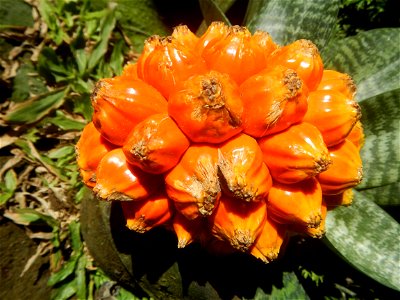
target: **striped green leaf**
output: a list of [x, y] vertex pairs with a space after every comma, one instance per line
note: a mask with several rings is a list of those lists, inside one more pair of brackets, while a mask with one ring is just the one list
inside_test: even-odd
[[392, 206], [397, 205], [395, 206], [400, 205], [400, 182], [395, 182], [397, 183], [389, 184], [380, 187], [370, 188], [364, 189], [359, 191], [365, 196], [371, 199], [376, 203], [379, 205], [384, 206], [390, 205]]
[[400, 225], [389, 215], [376, 204], [359, 192], [355, 192], [355, 199], [353, 204], [349, 207], [339, 207], [329, 212], [326, 221], [326, 225], [327, 231], [325, 241], [331, 246], [346, 260], [356, 268], [380, 283], [396, 290], [400, 290], [400, 275], [399, 271], [400, 261]]
[[336, 22], [339, 0], [328, 1], [322, 0], [262, 0], [250, 0], [246, 14], [245, 21], [245, 25], [252, 31], [259, 29], [269, 32], [275, 41], [280, 44], [287, 44], [301, 38], [312, 40], [318, 47], [322, 48], [329, 39], [333, 28]]
[[365, 137], [365, 144], [361, 152], [364, 169], [364, 181], [357, 187], [362, 189], [381, 186], [398, 182], [400, 181], [400, 153], [399, 149], [400, 141], [400, 88], [365, 100], [361, 104], [363, 116], [362, 121], [364, 125]]
[[400, 69], [400, 49], [394, 45], [400, 45], [400, 28], [388, 28], [384, 29], [377, 29], [360, 33], [355, 36], [350, 37], [340, 40], [332, 40], [325, 49], [323, 53], [325, 68], [334, 69], [351, 75], [355, 81], [358, 87], [357, 100], [362, 101], [373, 96], [395, 89], [400, 88], [400, 83], [398, 70]]

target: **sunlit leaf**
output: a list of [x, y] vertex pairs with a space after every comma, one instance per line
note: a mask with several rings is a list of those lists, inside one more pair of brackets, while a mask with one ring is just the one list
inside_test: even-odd
[[365, 144], [361, 151], [361, 155], [363, 160], [363, 167], [365, 175], [363, 181], [358, 187], [362, 189], [386, 185], [400, 181], [400, 153], [399, 149], [400, 141], [400, 88], [365, 100], [359, 104], [361, 104], [363, 116], [362, 120], [364, 128], [365, 138]]
[[291, 1], [273, 0], [250, 0], [244, 23], [253, 32], [259, 29], [269, 32], [274, 40], [280, 44], [285, 45], [299, 39], [308, 39], [314, 42], [318, 47], [322, 49], [330, 37], [335, 24], [339, 7], [339, 0], [328, 1], [322, 0], [295, 0]]
[[103, 20], [101, 24], [100, 39], [99, 43], [96, 46], [90, 56], [88, 62], [88, 69], [90, 70], [94, 68], [98, 64], [100, 60], [108, 50], [108, 43], [112, 32], [115, 26], [116, 21], [113, 9], [109, 9], [107, 14]]
[[377, 281], [387, 286], [396, 290], [400, 290], [400, 278], [399, 274], [400, 256], [400, 225], [389, 215], [370, 199], [366, 197], [361, 193], [355, 191], [355, 199], [353, 204], [348, 207], [338, 207], [328, 213], [326, 224], [327, 229], [326, 240], [341, 256], [356, 268]]
[[114, 46], [110, 61], [110, 66], [115, 74], [119, 76], [122, 72], [124, 59], [123, 46], [124, 48], [124, 42], [122, 39], [118, 41], [117, 42]]
[[72, 250], [76, 252], [80, 252], [82, 250], [83, 246], [80, 234], [80, 223], [76, 221], [72, 221], [69, 225], [69, 230], [71, 238], [71, 244]]
[[33, 123], [41, 119], [51, 111], [61, 106], [65, 99], [68, 89], [64, 89], [53, 92], [44, 94], [26, 101], [20, 104], [16, 105], [11, 109], [8, 112], [5, 119], [10, 122], [20, 123], [24, 123], [28, 124]]
[[87, 299], [87, 292], [86, 271], [87, 257], [83, 254], [79, 259], [75, 272], [76, 286], [76, 295], [78, 299]]
[[64, 280], [69, 276], [73, 274], [75, 270], [75, 268], [80, 257], [80, 253], [79, 255], [73, 255], [68, 261], [64, 263], [59, 271], [51, 275], [47, 283], [49, 286], [53, 286], [58, 283], [59, 283]]
[[396, 182], [396, 183], [389, 184], [377, 187], [371, 188], [361, 189], [360, 192], [367, 197], [372, 200], [379, 205], [383, 206], [386, 205], [396, 205], [396, 206], [400, 205], [400, 182]]
[[376, 95], [400, 88], [400, 81], [398, 75], [400, 60], [400, 48], [395, 46], [400, 44], [400, 28], [387, 28], [385, 29], [376, 29], [360, 33], [355, 36], [353, 36], [339, 40], [332, 40], [329, 45], [323, 52], [325, 67], [337, 70], [351, 75], [357, 84], [358, 88], [357, 100], [362, 101]]
[[72, 280], [62, 285], [58, 288], [52, 293], [52, 299], [63, 300], [71, 299], [71, 297], [75, 295], [77, 291], [77, 285], [76, 280]]
[[14, 211], [9, 211], [4, 213], [4, 216], [11, 220], [17, 224], [23, 225], [42, 224], [47, 224], [52, 227], [58, 226], [58, 222], [53, 218], [47, 215], [45, 215], [33, 209], [29, 208], [20, 208], [22, 209], [17, 209]]
[[62, 111], [58, 110], [55, 117], [47, 118], [43, 119], [43, 123], [50, 123], [55, 125], [61, 129], [66, 131], [73, 130], [82, 130], [85, 125], [85, 124], [72, 118], [68, 116], [64, 113]]

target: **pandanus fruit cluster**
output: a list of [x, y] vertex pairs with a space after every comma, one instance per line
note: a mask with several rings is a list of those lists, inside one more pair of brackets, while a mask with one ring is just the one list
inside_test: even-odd
[[249, 253], [265, 262], [275, 259], [290, 233], [300, 233], [319, 238], [323, 235], [325, 218], [329, 207], [351, 204], [353, 187], [361, 182], [362, 164], [359, 153], [363, 143], [360, 108], [354, 99], [355, 87], [349, 75], [325, 69], [317, 47], [309, 40], [299, 40], [284, 46], [277, 45], [267, 32], [258, 31], [252, 34], [244, 27], [230, 26], [214, 21], [200, 38], [183, 25], [176, 27], [170, 37], [153, 36], [146, 40], [143, 51], [136, 62], [127, 64], [120, 76], [100, 80], [96, 85], [91, 98], [94, 111], [92, 122], [86, 126], [76, 147], [82, 179], [101, 200], [120, 201], [128, 229], [143, 233], [157, 226], [164, 226], [176, 232], [178, 247], [182, 248], [193, 242], [200, 242], [208, 249], [222, 253], [238, 251]]

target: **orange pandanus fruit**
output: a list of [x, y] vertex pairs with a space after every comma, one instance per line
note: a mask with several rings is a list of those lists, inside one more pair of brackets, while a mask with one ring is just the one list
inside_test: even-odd
[[177, 164], [180, 158], [189, 146], [189, 141], [176, 124], [167, 114], [155, 114], [141, 122], [136, 126], [128, 136], [124, 145], [123, 150], [129, 163], [139, 167], [144, 171], [151, 173], [160, 174], [166, 172]]
[[280, 133], [265, 137], [259, 140], [260, 147], [263, 152], [265, 161], [269, 169], [274, 180], [288, 184], [298, 182], [315, 176], [328, 168], [331, 162], [329, 156], [328, 150], [324, 142], [321, 134], [315, 126], [304, 122], [292, 126]]
[[257, 258], [261, 259], [263, 262], [268, 263], [278, 258], [279, 253], [282, 245], [286, 237], [287, 230], [286, 225], [279, 224], [273, 221], [271, 218], [267, 217], [260, 233], [253, 246], [250, 250], [250, 253]]
[[277, 50], [272, 54], [270, 66], [282, 65], [288, 68], [295, 70], [298, 75], [304, 82], [306, 84], [310, 91], [315, 90], [318, 86], [321, 80], [323, 72], [323, 63], [316, 45], [308, 40], [302, 39], [296, 41]]
[[162, 113], [167, 111], [167, 103], [165, 99], [156, 89], [142, 81], [138, 80], [132, 80], [127, 77], [122, 76], [109, 79], [103, 79], [98, 82], [91, 97], [92, 103], [94, 109], [93, 122], [103, 137], [112, 143], [121, 146], [132, 129], [141, 121], [155, 113]]
[[324, 70], [321, 81], [316, 90], [333, 90], [337, 91], [341, 93], [349, 99], [353, 99], [355, 95], [356, 91], [356, 87], [351, 77], [347, 74], [342, 73], [332, 70]]
[[156, 177], [144, 172], [138, 168], [127, 163], [126, 158], [121, 148], [116, 148], [105, 155], [101, 160], [96, 171], [96, 184], [93, 189], [97, 196], [106, 200], [121, 200], [126, 201], [146, 199], [158, 189], [157, 183], [159, 182]]
[[115, 146], [107, 141], [97, 130], [92, 122], [89, 122], [85, 127], [82, 132], [80, 139], [76, 145], [77, 163], [79, 167], [83, 182], [90, 187], [94, 187], [96, 183], [96, 170], [99, 163], [103, 156], [107, 154], [111, 150], [115, 147]]
[[215, 212], [211, 217], [212, 228], [211, 229], [213, 234], [220, 239], [228, 242], [234, 248], [243, 252], [248, 251], [260, 233], [263, 225], [267, 216], [267, 210], [266, 203], [263, 201], [246, 203], [227, 196], [222, 196]]
[[333, 147], [329, 148], [329, 154], [332, 161], [332, 164], [329, 169], [319, 174], [318, 179], [321, 185], [324, 194], [338, 194], [344, 192], [346, 189], [351, 188], [357, 185], [361, 182], [363, 174], [362, 163], [358, 149], [353, 143], [345, 139], [342, 143]]
[[226, 193], [235, 198], [246, 201], [260, 201], [266, 197], [272, 185], [272, 180], [268, 169], [263, 161], [263, 154], [256, 140], [249, 136], [244, 134], [240, 134], [222, 145], [219, 150], [218, 165], [224, 179], [222, 187], [225, 188]]
[[[227, 27], [225, 37], [207, 45], [202, 52], [202, 56], [205, 60], [209, 68], [228, 75], [239, 84], [245, 80], [250, 76], [261, 70], [267, 66], [267, 57], [275, 48], [271, 38], [267, 33], [259, 32], [253, 36], [247, 28], [238, 26]], [[233, 64], [237, 67], [232, 68]], [[265, 52], [269, 50], [269, 54]]]
[[247, 79], [240, 87], [241, 95], [243, 99], [244, 107], [244, 117], [245, 127], [244, 132], [252, 136], [257, 138], [284, 130], [294, 123], [300, 122], [303, 118], [307, 110], [307, 100], [308, 92], [303, 82], [298, 76], [296, 72], [280, 65], [275, 68], [266, 69], [259, 73]]
[[280, 223], [298, 224], [304, 226], [314, 228], [318, 226], [322, 219], [322, 212], [321, 208], [322, 200], [322, 193], [321, 186], [315, 178], [311, 178], [304, 181], [289, 185], [278, 183], [274, 183], [270, 191], [268, 198], [268, 212], [270, 217], [277, 222]]
[[193, 220], [190, 220], [181, 213], [177, 212], [174, 216], [172, 220], [172, 226], [178, 240], [178, 248], [183, 248], [195, 241], [201, 241], [204, 231], [207, 226], [206, 219], [202, 218], [197, 218]]
[[[198, 53], [194, 51], [191, 47], [192, 42], [187, 40], [181, 42], [173, 36], [165, 38], [157, 36], [152, 36], [146, 40], [143, 52], [138, 61], [138, 77], [154, 87], [160, 91], [162, 95], [168, 99], [170, 94], [175, 88], [176, 84], [188, 78], [193, 75], [203, 73], [207, 70], [205, 62]], [[179, 38], [181, 34], [179, 30], [174, 34]]]
[[170, 220], [173, 212], [172, 207], [170, 200], [165, 194], [159, 194], [161, 195], [156, 195], [144, 200], [136, 201], [125, 201], [121, 202], [121, 205], [126, 222], [126, 226], [130, 229], [135, 231], [139, 233], [143, 233], [155, 227], [163, 224]]
[[361, 109], [356, 101], [335, 90], [315, 90], [317, 91], [310, 92], [308, 100], [308, 110], [303, 120], [317, 127], [322, 134], [325, 142], [328, 147], [338, 144], [344, 140], [361, 117]]
[[168, 195], [174, 202], [177, 209], [189, 219], [194, 219], [200, 216], [204, 217], [211, 215], [218, 203], [221, 193], [221, 189], [218, 176], [218, 151], [215, 147], [203, 145], [196, 145], [188, 148], [179, 162], [165, 177], [166, 189]]
[[169, 98], [168, 107], [168, 113], [177, 123], [180, 128], [189, 138], [193, 142], [221, 143], [242, 131], [242, 124], [243, 104], [240, 96], [238, 86], [228, 75], [213, 71], [206, 74], [196, 75], [183, 82]]
[[185, 25], [177, 26], [169, 37], [154, 36], [147, 39], [137, 61], [129, 62], [118, 77], [101, 79], [96, 85], [91, 98], [94, 111], [92, 121], [84, 129], [76, 147], [78, 165], [82, 179], [100, 200], [121, 202], [127, 228], [142, 233], [162, 225], [177, 234], [177, 247], [182, 248], [192, 243], [198, 243], [212, 254], [223, 255], [238, 252], [245, 252], [267, 263], [277, 258], [288, 237], [294, 234], [303, 234], [318, 238], [324, 235], [327, 208], [351, 203], [353, 192], [351, 188], [361, 182], [362, 166], [359, 152], [365, 140], [360, 119], [360, 108], [354, 99], [356, 89], [350, 76], [333, 70], [324, 70], [322, 59], [316, 46], [309, 40], [297, 40], [288, 45], [277, 45], [266, 31], [257, 31], [252, 34], [246, 27], [228, 26], [221, 22], [213, 22], [199, 38]]

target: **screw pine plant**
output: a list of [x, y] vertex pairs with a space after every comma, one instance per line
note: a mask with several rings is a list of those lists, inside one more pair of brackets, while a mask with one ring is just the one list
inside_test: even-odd
[[[177, 232], [179, 248], [197, 241], [206, 247], [216, 239], [225, 248], [250, 254], [266, 262], [276, 259], [281, 245], [291, 232], [306, 234], [312, 237], [322, 237], [325, 230], [326, 206], [331, 208], [341, 204], [324, 195], [340, 197], [361, 182], [362, 166], [359, 154], [362, 132], [351, 140], [346, 139], [361, 117], [360, 106], [354, 101], [355, 87], [349, 75], [324, 68], [317, 46], [309, 40], [301, 39], [286, 45], [277, 45], [266, 31], [257, 31], [253, 34], [245, 27], [225, 25], [221, 22], [212, 22], [204, 34], [198, 37], [184, 25], [177, 26], [170, 37], [153, 36], [147, 39], [143, 51], [138, 60], [127, 65], [120, 76], [99, 80], [91, 98], [94, 111], [93, 121], [86, 126], [77, 146], [78, 161], [84, 181], [101, 200], [121, 202], [128, 229], [143, 233], [161, 224]], [[188, 236], [181, 238], [185, 231]]]

